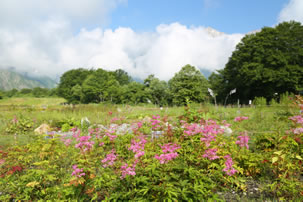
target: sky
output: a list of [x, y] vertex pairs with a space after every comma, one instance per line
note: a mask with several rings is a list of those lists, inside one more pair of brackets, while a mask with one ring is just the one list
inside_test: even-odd
[[283, 21], [295, 20], [303, 23], [303, 0], [165, 0], [27, 0], [0, 0], [0, 68], [12, 68], [21, 72], [58, 78], [66, 71], [77, 68], [102, 68], [108, 70], [124, 69], [133, 77], [143, 79], [152, 74], [163, 80], [170, 80], [185, 64], [190, 64], [200, 69], [212, 72], [223, 68], [237, 45], [245, 34], [261, 30], [265, 26], [273, 27]]

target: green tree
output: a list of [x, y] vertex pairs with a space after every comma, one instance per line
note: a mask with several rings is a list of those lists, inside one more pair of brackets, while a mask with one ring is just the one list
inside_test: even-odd
[[194, 67], [190, 65], [186, 65], [177, 73], [176, 73], [172, 79], [168, 82], [173, 104], [180, 105], [185, 105], [187, 99], [190, 101], [198, 103], [205, 101], [205, 100], [207, 96], [207, 89], [209, 86], [209, 84], [205, 77], [203, 76], [201, 72]]
[[275, 93], [281, 94], [288, 91], [289, 92], [297, 93], [303, 89], [303, 26], [297, 22], [292, 21], [290, 22], [285, 22], [278, 25], [274, 28], [266, 27], [259, 32], [246, 35], [237, 46], [225, 67], [220, 76], [224, 94], [228, 93], [232, 88], [237, 88], [237, 98], [246, 101], [255, 97], [265, 97], [268, 101], [272, 99]]
[[93, 73], [93, 70], [88, 70], [80, 68], [78, 69], [74, 69], [66, 72], [61, 76], [59, 84], [57, 88], [58, 95], [64, 98], [70, 103], [78, 102], [81, 100], [75, 100], [76, 98], [79, 99], [79, 97], [78, 96], [74, 96], [74, 92], [72, 91], [73, 87], [77, 85], [82, 86], [83, 82], [85, 81], [87, 77]]
[[122, 87], [122, 91], [121, 102], [124, 103], [134, 104], [143, 103], [147, 103], [148, 98], [149, 98], [145, 90], [144, 89], [145, 86], [142, 84], [134, 81], [130, 83], [129, 84]]
[[113, 90], [114, 86], [118, 87], [119, 83], [111, 73], [107, 71], [102, 69], [97, 69], [93, 74], [89, 75], [83, 83], [82, 87], [83, 97], [82, 102], [87, 103], [93, 102], [97, 103], [105, 101], [111, 101], [116, 94], [112, 94], [115, 92], [110, 92]]
[[32, 91], [33, 96], [38, 98], [41, 97], [47, 97], [49, 93], [49, 89], [45, 88], [37, 87], [35, 87]]
[[18, 94], [18, 90], [14, 88], [15, 89], [10, 90], [5, 92], [5, 95], [8, 97], [13, 97], [17, 95]]
[[160, 80], [153, 75], [150, 75], [144, 80], [145, 90], [149, 99], [152, 103], [160, 105], [164, 105], [168, 104], [169, 91], [167, 82], [163, 81]]
[[127, 72], [121, 69], [118, 69], [113, 72], [113, 73], [115, 77], [115, 78], [119, 83], [122, 87], [122, 85], [126, 85], [130, 83], [132, 80], [132, 79], [128, 74]]

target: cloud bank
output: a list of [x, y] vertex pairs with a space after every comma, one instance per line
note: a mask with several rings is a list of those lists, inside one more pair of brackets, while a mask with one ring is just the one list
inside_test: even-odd
[[[44, 5], [40, 0], [19, 1], [15, 0], [1, 0], [0, 5], [0, 68], [15, 67], [17, 70], [34, 74], [45, 75], [56, 77], [68, 70], [80, 67], [89, 68], [101, 68], [109, 70], [114, 70], [120, 68], [128, 72], [131, 76], [143, 79], [152, 74], [161, 79], [168, 80], [186, 64], [190, 64], [199, 68], [212, 71], [223, 68], [236, 45], [244, 35], [240, 34], [224, 34], [210, 28], [202, 27], [188, 27], [178, 23], [158, 25], [154, 32], [136, 32], [130, 28], [121, 27], [114, 30], [101, 28], [106, 21], [111, 10], [127, 1], [121, 0], [108, 1], [104, 0], [78, 0], [79, 4], [75, 5], [72, 0], [53, 0], [51, 4]], [[99, 19], [100, 25], [95, 24], [93, 29], [85, 28], [88, 21]], [[76, 31], [74, 27], [84, 27]]]
[[303, 23], [303, 1], [301, 0], [290, 0], [288, 4], [285, 5], [285, 6], [280, 13], [278, 19], [279, 22], [294, 20], [299, 22]]

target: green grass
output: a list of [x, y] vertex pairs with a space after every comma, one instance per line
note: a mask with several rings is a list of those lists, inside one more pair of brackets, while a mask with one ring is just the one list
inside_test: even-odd
[[27, 97], [23, 97], [21, 98], [10, 98], [0, 99], [0, 107], [4, 105], [4, 106], [9, 105], [15, 105], [32, 106], [46, 105], [49, 106], [58, 105], [61, 103], [67, 102], [62, 98], [37, 98]]
[[[161, 110], [158, 106], [150, 105], [133, 106], [127, 105], [95, 104], [68, 106], [64, 106], [59, 104], [65, 101], [63, 98], [12, 98], [0, 100], [0, 145], [6, 146], [14, 142], [5, 131], [7, 126], [14, 117], [26, 117], [35, 121], [34, 129], [43, 123], [51, 124], [69, 119], [80, 120], [84, 117], [86, 117], [94, 124], [110, 124], [111, 119], [115, 117], [123, 118], [125, 122], [131, 122], [142, 119], [147, 116], [151, 117], [153, 115], [167, 116], [175, 120], [184, 113], [184, 107], [165, 107]], [[278, 105], [267, 107], [257, 107], [233, 108], [220, 106], [216, 107], [212, 105], [193, 104], [191, 108], [195, 111], [199, 111], [205, 115], [203, 115], [205, 119], [225, 120], [229, 123], [233, 123], [233, 119], [237, 116], [247, 116], [252, 120], [247, 124], [243, 123], [243, 128], [239, 128], [239, 132], [245, 128], [251, 135], [256, 134], [272, 132], [283, 131], [288, 127], [283, 120], [287, 119], [291, 114], [295, 114], [296, 110], [291, 107], [287, 107]], [[25, 138], [18, 138], [18, 142], [22, 144], [28, 140]], [[112, 115], [108, 114], [112, 111]]]

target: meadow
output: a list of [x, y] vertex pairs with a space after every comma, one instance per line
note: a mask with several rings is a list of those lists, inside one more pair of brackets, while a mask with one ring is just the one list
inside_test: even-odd
[[[302, 163], [303, 159], [303, 119], [300, 110], [303, 102], [301, 97], [291, 99], [285, 98], [279, 102], [271, 105], [237, 106], [215, 106], [211, 104], [190, 104], [186, 107], [166, 107], [160, 108], [154, 105], [139, 105], [139, 106], [103, 104], [74, 105], [61, 105], [65, 99], [57, 98], [14, 98], [0, 100], [0, 201], [18, 200], [29, 201], [61, 200], [100, 201], [130, 200], [135, 201], [191, 201], [212, 200], [221, 201], [290, 200], [299, 201], [303, 199]], [[46, 134], [35, 134], [34, 130], [42, 124], [48, 124], [52, 130]]]

